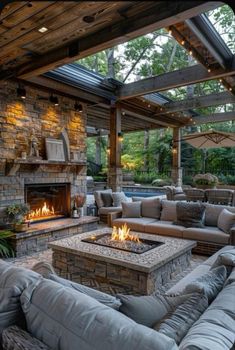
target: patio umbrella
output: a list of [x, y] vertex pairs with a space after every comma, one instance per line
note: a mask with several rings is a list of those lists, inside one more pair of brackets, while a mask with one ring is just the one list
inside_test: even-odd
[[212, 130], [208, 130], [210, 131], [205, 132], [189, 134], [183, 137], [182, 136], [182, 140], [187, 142], [196, 148], [210, 148], [231, 147], [235, 147], [235, 133], [224, 132]]

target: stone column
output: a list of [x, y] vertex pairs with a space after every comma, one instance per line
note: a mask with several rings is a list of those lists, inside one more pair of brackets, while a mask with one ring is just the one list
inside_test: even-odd
[[173, 128], [173, 139], [172, 158], [172, 172], [171, 170], [172, 183], [176, 186], [181, 186], [182, 184], [182, 177], [181, 158], [181, 143], [180, 128]]
[[121, 132], [121, 111], [119, 105], [113, 105], [110, 110], [110, 139], [109, 137], [110, 142], [109, 146], [110, 146], [109, 162], [108, 179], [108, 186], [114, 191], [121, 191], [122, 187], [122, 179], [121, 156], [121, 144], [118, 138], [118, 133]]

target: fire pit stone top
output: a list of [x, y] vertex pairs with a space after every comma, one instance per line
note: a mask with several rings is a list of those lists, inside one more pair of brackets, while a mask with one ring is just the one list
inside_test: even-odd
[[163, 265], [167, 262], [175, 258], [196, 246], [196, 241], [181, 239], [151, 234], [147, 234], [138, 232], [130, 232], [136, 235], [140, 238], [163, 243], [158, 246], [143, 253], [139, 254], [106, 246], [85, 242], [82, 240], [87, 240], [93, 237], [98, 237], [103, 235], [111, 234], [112, 230], [109, 228], [105, 228], [94, 231], [82, 233], [69, 238], [62, 239], [49, 244], [49, 247], [56, 251], [62, 251], [66, 253], [72, 253], [79, 256], [84, 256], [107, 262], [138, 270], [138, 271], [149, 272]]

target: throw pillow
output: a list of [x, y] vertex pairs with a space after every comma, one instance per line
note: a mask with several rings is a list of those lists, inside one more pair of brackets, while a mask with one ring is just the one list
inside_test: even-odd
[[184, 192], [181, 186], [177, 186], [179, 187], [173, 187], [173, 193], [176, 194], [180, 194], [184, 193]]
[[122, 217], [125, 218], [140, 218], [141, 216], [141, 202], [123, 202], [121, 203], [122, 207]]
[[232, 213], [226, 209], [223, 209], [218, 218], [218, 222], [217, 224], [218, 228], [222, 230], [224, 232], [230, 234], [231, 227], [232, 228], [235, 224], [235, 213]]
[[112, 193], [112, 189], [108, 189], [106, 190], [98, 191], [94, 191], [94, 195], [95, 201], [99, 209], [100, 208], [104, 206], [104, 205], [103, 201], [101, 197], [101, 193]]
[[113, 205], [113, 201], [112, 194], [108, 192], [101, 192], [101, 198], [103, 201], [104, 207], [111, 207]]
[[197, 279], [186, 286], [184, 291], [187, 293], [198, 292], [204, 293], [207, 297], [210, 304], [221, 290], [222, 289], [224, 284], [227, 277], [227, 271], [225, 266], [220, 266], [218, 267], [213, 269], [203, 275]]
[[203, 223], [203, 219], [205, 210], [205, 206], [203, 204], [199, 203], [178, 202], [177, 202], [176, 206], [177, 220], [173, 222], [173, 224], [178, 225], [180, 225], [186, 227], [191, 227], [202, 228], [204, 227]]
[[235, 267], [235, 249], [231, 249], [231, 250], [224, 252], [220, 253], [217, 257], [211, 268], [212, 269], [218, 266], [224, 265], [226, 266]]
[[177, 220], [176, 210], [176, 206], [177, 202], [175, 201], [166, 200], [162, 200], [162, 208], [160, 220], [163, 221], [173, 221]]
[[157, 197], [150, 197], [146, 198], [136, 197], [132, 197], [133, 202], [140, 201], [141, 201], [141, 214], [143, 217], [147, 217], [152, 218], [159, 219], [161, 214], [161, 200]]
[[135, 321], [148, 327], [152, 327], [158, 322], [167, 314], [175, 309], [179, 305], [188, 299], [192, 294], [188, 294], [170, 295], [156, 293], [148, 296], [137, 296], [117, 294], [117, 296], [121, 301], [121, 305], [119, 311]]
[[168, 318], [166, 318], [155, 326], [153, 328], [161, 333], [162, 333], [175, 340], [178, 345], [194, 323], [198, 320], [201, 315], [206, 309], [208, 306], [208, 300], [206, 296], [202, 294], [193, 295], [187, 300], [179, 306], [176, 309]]
[[68, 287], [79, 292], [87, 295], [95, 299], [101, 303], [114, 309], [118, 310], [121, 304], [119, 300], [115, 297], [88, 287], [62, 278], [54, 274], [50, 274], [48, 278], [49, 279], [58, 283], [66, 287]]
[[122, 202], [128, 202], [128, 201], [127, 197], [126, 197], [124, 192], [113, 192], [112, 194], [113, 202], [113, 206], [116, 207], [120, 207]]

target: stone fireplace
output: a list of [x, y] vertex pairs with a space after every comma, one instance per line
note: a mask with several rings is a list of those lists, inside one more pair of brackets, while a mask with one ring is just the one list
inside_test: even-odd
[[64, 184], [32, 184], [25, 185], [25, 202], [29, 205], [30, 209], [30, 213], [28, 215], [28, 219], [32, 222], [40, 222], [44, 221], [53, 220], [70, 216], [70, 211], [71, 207], [70, 200], [70, 186], [69, 182]]
[[[96, 228], [98, 219], [94, 217], [83, 217], [79, 219], [70, 218], [71, 206], [74, 196], [81, 193], [86, 195], [86, 110], [85, 105], [82, 113], [74, 110], [75, 99], [67, 97], [57, 96], [59, 105], [55, 106], [49, 100], [50, 92], [42, 91], [35, 87], [25, 86], [27, 97], [23, 100], [17, 96], [18, 83], [6, 81], [1, 84], [0, 89], [0, 228], [6, 224], [5, 208], [11, 204], [22, 203], [30, 204], [33, 223], [26, 232], [15, 233], [11, 240], [16, 256], [20, 256], [42, 250], [47, 249], [48, 242], [73, 235]], [[56, 160], [49, 158], [47, 150], [47, 140], [51, 140], [56, 143], [64, 142], [63, 136], [66, 129], [67, 137], [66, 158]], [[32, 140], [34, 141], [32, 150]]]

